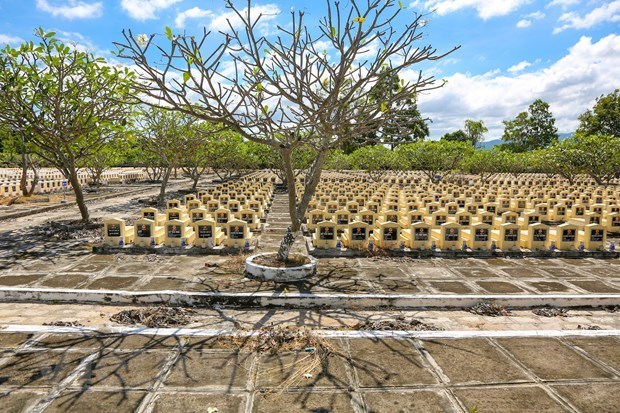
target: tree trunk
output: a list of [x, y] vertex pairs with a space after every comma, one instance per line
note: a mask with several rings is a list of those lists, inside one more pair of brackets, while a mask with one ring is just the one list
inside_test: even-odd
[[320, 151], [314, 161], [309, 171], [305, 181], [304, 190], [299, 204], [297, 203], [294, 171], [292, 167], [291, 156], [293, 148], [281, 148], [280, 151], [284, 165], [287, 183], [289, 203], [289, 212], [291, 220], [291, 225], [287, 228], [287, 232], [281, 242], [277, 256], [277, 261], [287, 261], [290, 251], [301, 232], [301, 226], [306, 209], [310, 201], [316, 192], [316, 188], [320, 180], [322, 170], [329, 151], [325, 150]]
[[289, 226], [285, 235], [280, 244], [277, 256], [277, 260], [283, 262], [287, 261], [291, 250], [297, 238], [300, 234], [301, 230], [295, 231], [292, 230], [292, 226]]
[[198, 182], [200, 177], [200, 175], [196, 173], [193, 177], [193, 182], [191, 190], [194, 191], [196, 191]]
[[25, 196], [29, 196], [27, 194], [27, 173], [28, 169], [27, 160], [27, 155], [24, 150], [23, 152], [22, 150], [22, 173], [20, 181], [20, 190], [23, 192], [21, 193]]
[[27, 196], [31, 196], [34, 193], [37, 188], [38, 182], [39, 182], [39, 178], [38, 171], [33, 162], [30, 159], [30, 165], [32, 168], [34, 176], [33, 180], [31, 184], [30, 190], [28, 191], [29, 195]]
[[72, 185], [75, 196], [76, 202], [80, 211], [81, 216], [83, 222], [89, 222], [89, 213], [87, 207], [85, 203], [84, 197], [78, 176], [77, 171], [73, 168], [70, 172], [70, 176], [68, 177], [69, 181]]
[[157, 201], [159, 205], [163, 205], [164, 199], [165, 197], [166, 187], [172, 171], [172, 167], [165, 169], [162, 179], [162, 181], [160, 189], [160, 193], [158, 197]]

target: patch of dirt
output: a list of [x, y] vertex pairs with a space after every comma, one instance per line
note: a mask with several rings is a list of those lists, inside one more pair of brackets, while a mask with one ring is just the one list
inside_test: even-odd
[[188, 309], [176, 307], [167, 307], [161, 306], [156, 308], [150, 308], [123, 310], [111, 316], [110, 320], [117, 323], [127, 325], [133, 325], [140, 324], [150, 328], [174, 327], [186, 325], [190, 323], [192, 318], [191, 316], [195, 311]]
[[568, 309], [560, 308], [538, 308], [531, 311], [536, 315], [546, 317], [568, 317]]
[[47, 323], [43, 323], [44, 326], [49, 326], [70, 327], [84, 327], [84, 325], [79, 322], [77, 320], [75, 321], [59, 321]]
[[513, 314], [504, 306], [500, 304], [493, 302], [481, 302], [472, 307], [467, 308], [464, 310], [473, 314], [489, 316], [495, 317], [500, 316], [509, 316]]
[[237, 255], [231, 255], [227, 260], [220, 264], [209, 265], [209, 266], [216, 267], [235, 272], [240, 272], [244, 270], [245, 266], [245, 261], [251, 254], [241, 253]]
[[15, 204], [25, 204], [23, 205], [34, 204], [47, 203], [51, 201], [50, 196], [46, 195], [33, 195], [29, 197], [20, 196], [14, 199], [12, 203]]
[[394, 319], [372, 321], [368, 320], [360, 322], [353, 326], [352, 329], [357, 330], [389, 331], [440, 331], [442, 329], [432, 324], [427, 324], [415, 319], [407, 320], [404, 316], [399, 316]]
[[298, 254], [290, 254], [287, 261], [283, 262], [277, 260], [276, 254], [272, 254], [274, 255], [259, 256], [252, 261], [256, 264], [269, 267], [282, 268], [288, 268], [302, 266], [310, 263], [310, 259], [304, 255]]

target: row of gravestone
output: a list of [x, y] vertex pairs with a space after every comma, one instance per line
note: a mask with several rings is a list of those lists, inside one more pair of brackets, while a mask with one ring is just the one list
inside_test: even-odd
[[[38, 181], [35, 193], [52, 193], [57, 191], [70, 189], [71, 185], [68, 181], [58, 170], [46, 168], [37, 171]], [[12, 169], [6, 168], [0, 170], [0, 197], [13, 197], [22, 195], [20, 184], [22, 173], [21, 169]], [[147, 175], [144, 171], [136, 169], [123, 169], [117, 170], [103, 171], [101, 181], [105, 183], [112, 183], [133, 182], [146, 179]], [[92, 183], [92, 179], [84, 172], [80, 172], [78, 178], [81, 186]], [[26, 185], [29, 189], [34, 179], [34, 175], [32, 171], [28, 171]]]
[[[620, 208], [616, 189], [592, 188], [589, 193], [562, 199], [555, 198], [562, 192], [549, 188], [513, 188], [508, 191], [502, 188], [484, 189], [479, 193], [474, 189], [447, 184], [407, 187], [386, 183], [358, 183], [353, 179], [336, 182], [328, 177], [317, 186], [316, 196], [309, 204], [306, 216], [306, 227], [312, 238], [314, 246], [318, 248], [335, 248], [339, 245], [351, 248], [367, 248], [369, 244], [388, 249], [404, 248], [421, 249], [430, 248], [453, 249], [457, 248], [480, 249], [554, 249], [573, 250], [577, 249], [600, 250], [606, 247], [606, 232], [620, 232]], [[516, 197], [502, 196], [505, 192]], [[545, 225], [551, 221], [559, 225]]]
[[[235, 198], [227, 203], [237, 202], [239, 209], [235, 212], [221, 207], [218, 200], [213, 199], [214, 192], [211, 187], [194, 194], [184, 195], [184, 203], [175, 199], [167, 201], [167, 207], [163, 214], [155, 208], [142, 208], [141, 218], [135, 221], [133, 226], [126, 225], [124, 220], [113, 218], [104, 221], [104, 245], [113, 246], [126, 246], [133, 245], [143, 247], [182, 247], [197, 246], [203, 248], [227, 247], [232, 248], [249, 248], [252, 240], [252, 230], [258, 231], [272, 195], [272, 184], [248, 184], [234, 187], [240, 189], [252, 189], [256, 191], [256, 199], [251, 198], [244, 204], [240, 204]], [[198, 197], [207, 202], [205, 207]]]
[[544, 250], [555, 249], [568, 251], [575, 250], [604, 250], [608, 247], [606, 233], [601, 225], [593, 224], [579, 226], [567, 223], [552, 227], [543, 223], [533, 223], [522, 229], [519, 225], [508, 222], [494, 226], [482, 222], [478, 222], [465, 226], [450, 222], [432, 226], [425, 222], [416, 222], [404, 229], [398, 222], [386, 221], [375, 221], [374, 225], [356, 220], [344, 225], [338, 225], [332, 221], [321, 221], [316, 223], [311, 231], [312, 243], [315, 248], [328, 249], [339, 248], [366, 249], [372, 246], [390, 250], [409, 248], [420, 250], [438, 248], [444, 250], [464, 249], [479, 250]]
[[[467, 186], [502, 185], [528, 186], [539, 185], [554, 187], [576, 185], [599, 186], [595, 180], [586, 175], [577, 175], [572, 182], [558, 175], [551, 175], [536, 173], [519, 174], [516, 176], [510, 173], [496, 174], [490, 179], [482, 181], [478, 175], [458, 174], [459, 175], [450, 174], [448, 179], [443, 179], [440, 174], [435, 174], [433, 182], [443, 182]], [[430, 175], [421, 171], [393, 171], [385, 173], [373, 181], [377, 184], [396, 184], [401, 185], [422, 184], [431, 183]], [[334, 183], [361, 182], [368, 182], [370, 176], [362, 171], [325, 171], [322, 175], [322, 181]], [[607, 184], [614, 186], [620, 184], [619, 180], [612, 180]], [[305, 179], [302, 175], [296, 180], [303, 184]]]
[[558, 224], [566, 222], [581, 227], [591, 224], [598, 224], [607, 232], [620, 232], [620, 206], [616, 205], [600, 206], [594, 206], [587, 210], [585, 206], [577, 204], [568, 209], [562, 204], [557, 204], [550, 211], [547, 204], [540, 204], [530, 205], [533, 209], [524, 209], [520, 211], [498, 209], [495, 204], [465, 204], [464, 208], [459, 208], [456, 203], [441, 206], [435, 203], [430, 203], [420, 208], [416, 203], [409, 203], [402, 206], [396, 205], [389, 205], [381, 206], [374, 202], [360, 207], [354, 200], [352, 205], [347, 204], [345, 209], [339, 209], [335, 210], [319, 205], [305, 214], [308, 230], [314, 230], [314, 225], [321, 221], [332, 221], [338, 225], [346, 225], [355, 220], [367, 223], [371, 226], [378, 222], [389, 221], [398, 223], [405, 229], [418, 222], [425, 222], [431, 226], [436, 227], [447, 222], [453, 222], [463, 226], [468, 226], [476, 222], [492, 225], [497, 229], [500, 224], [508, 223], [517, 224], [521, 230], [534, 223], [542, 223], [546, 222]]

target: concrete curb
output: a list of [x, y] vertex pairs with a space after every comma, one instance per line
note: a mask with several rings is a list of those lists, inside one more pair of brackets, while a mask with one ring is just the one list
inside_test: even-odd
[[[374, 331], [370, 330], [362, 331], [354, 330], [344, 331], [322, 330], [313, 330], [313, 334], [327, 338], [375, 339], [388, 338], [404, 339], [408, 338], [429, 339], [499, 338], [521, 338], [528, 337], [549, 338], [572, 337], [620, 337], [620, 330], [523, 330], [501, 331], [472, 331], [466, 330], [444, 331]], [[27, 333], [42, 334], [46, 333], [59, 334], [113, 334], [136, 335], [175, 336], [209, 337], [233, 335], [249, 336], [258, 334], [258, 330], [247, 331], [237, 330], [210, 329], [174, 328], [157, 328], [114, 326], [100, 328], [94, 327], [63, 327], [36, 325], [0, 325], [0, 332], [9, 333]]]
[[510, 308], [527, 308], [544, 306], [561, 307], [595, 307], [620, 305], [620, 294], [528, 294], [512, 295], [504, 294], [474, 295], [446, 294], [442, 295], [422, 294], [383, 295], [379, 294], [338, 294], [272, 293], [263, 292], [253, 293], [188, 292], [167, 290], [157, 291], [87, 290], [75, 289], [6, 288], [0, 289], [0, 302], [34, 302], [74, 304], [85, 303], [92, 303], [108, 305], [162, 305], [208, 307], [218, 306], [236, 308], [351, 308], [359, 310], [364, 309], [457, 309], [491, 301]]

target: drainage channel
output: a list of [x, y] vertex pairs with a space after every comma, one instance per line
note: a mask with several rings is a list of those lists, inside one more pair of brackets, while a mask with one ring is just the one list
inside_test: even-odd
[[348, 294], [271, 293], [266, 292], [250, 293], [191, 292], [177, 291], [141, 291], [62, 289], [21, 288], [0, 288], [0, 302], [26, 302], [75, 304], [80, 303], [112, 305], [162, 305], [207, 307], [218, 306], [234, 308], [273, 308], [308, 309], [312, 308], [363, 309], [446, 309], [470, 307], [482, 302], [491, 302], [511, 308], [527, 308], [545, 306], [569, 308], [573, 307], [599, 307], [620, 305], [620, 294], [536, 294], [504, 295], [421, 294], [413, 295]]

